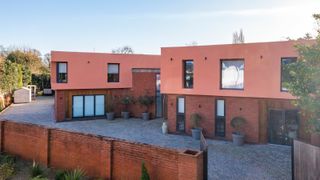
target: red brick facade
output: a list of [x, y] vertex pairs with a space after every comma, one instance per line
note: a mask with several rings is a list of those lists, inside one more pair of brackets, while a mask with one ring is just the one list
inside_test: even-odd
[[151, 179], [182, 180], [201, 180], [203, 176], [202, 163], [203, 165], [203, 156], [202, 152], [195, 151], [194, 155], [183, 152], [150, 145], [137, 143], [87, 134], [71, 132], [57, 129], [49, 129], [42, 126], [8, 121], [0, 121], [0, 138], [1, 152], [5, 152], [11, 154], [16, 155], [28, 160], [35, 160], [44, 165], [60, 169], [69, 169], [82, 168], [89, 176], [96, 177], [100, 177], [106, 179], [140, 179], [141, 173], [141, 163], [144, 161], [150, 175]]
[[[191, 133], [191, 127], [190, 118], [191, 114], [195, 113], [199, 113], [202, 117], [201, 126], [206, 137], [215, 138], [215, 103], [216, 99], [221, 99], [225, 100], [226, 122], [226, 139], [229, 140], [232, 138], [232, 132], [233, 130], [230, 124], [231, 119], [237, 116], [240, 116], [245, 118], [247, 122], [246, 126], [244, 130], [246, 135], [246, 141], [252, 143], [267, 143], [268, 113], [268, 109], [295, 109], [295, 107], [291, 104], [291, 100], [266, 99], [256, 98], [223, 97], [205, 96], [199, 96], [185, 95], [185, 101], [186, 133], [189, 134]], [[177, 97], [181, 95], [166, 95], [168, 108], [167, 109], [169, 132], [173, 133], [176, 132], [176, 119]], [[304, 137], [306, 135], [302, 133], [303, 128], [300, 128], [300, 136]]]
[[[72, 95], [87, 95], [102, 94], [106, 95], [106, 102], [108, 102], [108, 97], [113, 96], [115, 99], [114, 105], [114, 109], [116, 117], [121, 117], [121, 111], [125, 108], [120, 102], [121, 97], [128, 95], [132, 95], [137, 100], [139, 96], [148, 95], [155, 97], [156, 93], [156, 76], [157, 72], [133, 72], [132, 88], [122, 89], [107, 89], [73, 90], [56, 90], [55, 101], [55, 116], [57, 121], [61, 121], [68, 120], [72, 119], [71, 115], [72, 111]], [[141, 113], [145, 111], [144, 107], [142, 107], [136, 100], [135, 104], [130, 105], [129, 108], [132, 117], [141, 117]], [[148, 109], [151, 114], [151, 118], [155, 118], [156, 109], [155, 103]], [[105, 107], [107, 109], [108, 104], [106, 104]]]

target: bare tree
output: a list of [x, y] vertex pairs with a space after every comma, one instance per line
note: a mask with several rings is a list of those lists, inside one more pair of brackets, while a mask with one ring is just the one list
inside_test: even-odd
[[237, 31], [233, 33], [233, 44], [241, 44], [245, 42], [245, 38], [243, 32], [243, 31], [244, 30], [240, 29], [239, 35]]
[[198, 42], [194, 41], [193, 41], [189, 43], [186, 43], [186, 46], [197, 46], [198, 44]]
[[124, 47], [120, 47], [116, 49], [114, 49], [113, 48], [112, 53], [117, 54], [134, 54], [134, 53], [133, 49], [129, 46], [122, 46]]
[[42, 59], [43, 63], [46, 67], [50, 68], [51, 60], [51, 54], [50, 53], [46, 53]]

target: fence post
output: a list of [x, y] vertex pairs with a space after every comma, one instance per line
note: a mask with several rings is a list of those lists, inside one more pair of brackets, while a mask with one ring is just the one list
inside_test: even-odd
[[292, 176], [292, 180], [296, 179], [294, 177], [295, 172], [293, 171], [295, 171], [294, 164], [294, 145], [295, 141], [294, 139], [291, 147], [291, 166]]
[[4, 146], [3, 148], [4, 144], [4, 126], [5, 122], [6, 121], [2, 120], [0, 122], [0, 152], [2, 153], [4, 150]]

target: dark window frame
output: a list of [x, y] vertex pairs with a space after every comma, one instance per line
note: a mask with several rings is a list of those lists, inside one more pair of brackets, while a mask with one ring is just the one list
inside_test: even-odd
[[289, 91], [282, 88], [284, 88], [283, 85], [283, 60], [286, 59], [290, 59], [294, 61], [292, 62], [296, 62], [297, 61], [297, 57], [281, 57], [280, 62], [280, 92], [287, 92]]
[[[71, 115], [72, 119], [77, 119], [90, 118], [105, 117], [106, 109], [106, 95], [104, 94], [80, 94], [78, 95], [72, 95], [72, 104], [71, 111], [72, 109]], [[82, 96], [83, 98], [83, 111], [82, 116], [74, 117], [73, 111], [74, 105], [73, 107], [74, 103], [74, 97], [77, 96]], [[92, 116], [85, 116], [85, 96], [93, 96], [94, 101], [93, 105], [94, 103], [94, 115]], [[96, 115], [96, 96], [102, 96], [100, 95], [104, 96], [104, 114], [102, 115]]]
[[[60, 61], [62, 62], [57, 62], [56, 65], [56, 82], [59, 83], [68, 83], [68, 62], [66, 62]], [[59, 73], [59, 64], [66, 64], [66, 73]], [[65, 77], [66, 75], [66, 79], [67, 80], [63, 81], [59, 78], [59, 74], [66, 74]]]
[[[181, 61], [184, 63], [182, 63], [183, 69], [182, 67], [183, 71], [183, 88], [186, 89], [193, 89], [194, 85], [194, 63], [193, 59], [189, 59]], [[186, 81], [187, 83], [186, 76], [189, 75], [192, 74], [192, 86], [187, 87], [186, 84], [187, 84]], [[192, 73], [188, 73], [186, 72], [186, 68], [187, 62], [192, 62]]]
[[[245, 88], [244, 84], [245, 80], [245, 59], [243, 58], [234, 58], [230, 59], [220, 59], [220, 90], [234, 90], [243, 91]], [[225, 61], [243, 61], [244, 67], [243, 83], [243, 88], [223, 88], [222, 85], [222, 63]]]
[[[117, 65], [118, 67], [118, 73], [116, 74], [115, 73], [111, 73], [107, 72], [107, 82], [110, 83], [119, 83], [120, 81], [120, 63], [108, 63], [107, 65], [107, 69], [108, 71], [109, 65]], [[109, 78], [109, 75], [119, 75], [117, 76], [117, 80], [116, 81], [112, 81], [115, 79], [113, 78]]]

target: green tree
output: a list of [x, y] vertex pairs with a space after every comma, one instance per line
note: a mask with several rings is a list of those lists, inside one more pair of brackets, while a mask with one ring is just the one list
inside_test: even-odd
[[320, 133], [320, 70], [320, 14], [315, 14], [314, 17], [319, 26], [318, 33], [315, 43], [311, 45], [309, 44], [300, 44], [296, 45], [297, 50], [299, 54], [298, 61], [289, 65], [285, 67], [285, 71], [287, 71], [290, 77], [289, 82], [285, 84], [286, 88], [288, 89], [291, 94], [297, 97], [295, 104], [302, 109], [303, 115], [308, 118], [309, 125], [307, 130], [316, 133]]
[[2, 92], [7, 92], [12, 93], [13, 91], [14, 90], [20, 86], [22, 84], [19, 84], [19, 80], [22, 79], [22, 71], [18, 69], [22, 68], [17, 63], [13, 63], [9, 61], [4, 61], [2, 67], [1, 71], [1, 75], [0, 84]]
[[142, 162], [142, 171], [141, 180], [150, 180], [150, 177], [146, 167], [145, 168], [145, 164], [146, 163]]

